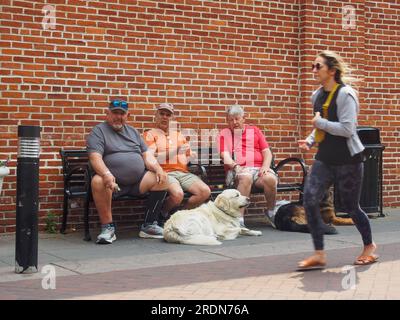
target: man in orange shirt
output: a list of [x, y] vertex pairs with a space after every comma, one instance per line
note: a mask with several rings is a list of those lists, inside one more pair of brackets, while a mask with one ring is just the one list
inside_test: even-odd
[[187, 164], [190, 157], [195, 155], [190, 148], [189, 144], [184, 136], [178, 131], [170, 127], [170, 123], [174, 115], [174, 108], [172, 104], [164, 103], [156, 107], [155, 122], [155, 128], [145, 132], [143, 136], [149, 150], [153, 152], [164, 171], [168, 173], [168, 191], [169, 195], [164, 206], [163, 212], [169, 212], [180, 205], [184, 196], [184, 190], [192, 194], [184, 206], [187, 210], [198, 206], [208, 200], [211, 192], [209, 186], [204, 183], [199, 177], [189, 172]]

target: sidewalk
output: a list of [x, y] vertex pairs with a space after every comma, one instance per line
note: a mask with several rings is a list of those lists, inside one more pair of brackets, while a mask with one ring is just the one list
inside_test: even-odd
[[[138, 238], [136, 230], [117, 233], [118, 240], [113, 244], [106, 246], [82, 241], [82, 231], [66, 235], [53, 235], [41, 234], [39, 242], [39, 273], [23, 275], [14, 273], [15, 251], [15, 236], [0, 236], [0, 299], [168, 299], [215, 299], [247, 299], [251, 300], [272, 299], [400, 299], [400, 211], [387, 209], [387, 217], [370, 220], [375, 241], [378, 246], [379, 262], [369, 266], [352, 267], [348, 273], [341, 268], [352, 264], [361, 249], [361, 238], [354, 226], [337, 227], [339, 235], [324, 236], [328, 258], [328, 266], [324, 271], [294, 272], [298, 261], [312, 252], [311, 236], [306, 234], [277, 231], [262, 223], [247, 222], [248, 225], [263, 232], [262, 237], [240, 237], [233, 241], [226, 241], [220, 246], [192, 246], [169, 244], [159, 240], [146, 240]], [[56, 289], [42, 289], [42, 280], [46, 273], [40, 273], [45, 265], [53, 266], [56, 273]], [[98, 234], [92, 231], [93, 239]]]

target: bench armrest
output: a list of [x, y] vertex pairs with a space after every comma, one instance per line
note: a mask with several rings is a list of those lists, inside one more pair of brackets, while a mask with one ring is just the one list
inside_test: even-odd
[[292, 162], [298, 163], [301, 167], [303, 175], [303, 184], [305, 179], [305, 178], [307, 175], [307, 167], [303, 159], [299, 158], [291, 157], [289, 158], [287, 158], [279, 162], [278, 163], [274, 168], [272, 168], [274, 171], [278, 173], [281, 168], [285, 165]]

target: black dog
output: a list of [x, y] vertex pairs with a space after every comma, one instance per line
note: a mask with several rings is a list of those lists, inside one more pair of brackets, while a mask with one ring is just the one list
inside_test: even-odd
[[[299, 232], [308, 233], [310, 232], [307, 224], [305, 211], [303, 206], [298, 203], [289, 203], [284, 205], [283, 205], [277, 210], [274, 221], [277, 229], [283, 231]], [[338, 232], [334, 226], [324, 223], [324, 234], [337, 234]]]

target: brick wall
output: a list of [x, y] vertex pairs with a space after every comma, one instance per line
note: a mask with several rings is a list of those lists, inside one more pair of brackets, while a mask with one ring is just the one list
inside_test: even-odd
[[[15, 228], [15, 208], [17, 133], [17, 125], [39, 125], [43, 127], [40, 178], [40, 209], [41, 225], [49, 212], [61, 213], [63, 187], [59, 148], [84, 147], [86, 136], [94, 125], [102, 121], [106, 104], [111, 98], [124, 98], [129, 102], [131, 111], [130, 124], [141, 130], [152, 126], [154, 105], [163, 102], [173, 103], [178, 111], [177, 119], [182, 128], [203, 129], [218, 129], [224, 126], [224, 110], [227, 105], [238, 103], [245, 107], [249, 123], [256, 124], [264, 130], [278, 159], [290, 156], [303, 156], [311, 164], [312, 154], [301, 154], [295, 141], [310, 131], [311, 108], [308, 97], [316, 87], [309, 67], [319, 50], [330, 49], [340, 52], [364, 80], [359, 86], [361, 105], [360, 124], [381, 128], [382, 142], [387, 146], [384, 155], [384, 206], [399, 206], [400, 166], [399, 160], [400, 136], [399, 126], [400, 68], [397, 57], [400, 50], [400, 5], [389, 1], [349, 1], [345, 3], [355, 10], [355, 25], [343, 24], [343, 1], [263, 1], [241, 0], [204, 1], [196, 0], [172, 1], [58, 1], [20, 1], [2, 0], [1, 10], [0, 45], [1, 49], [0, 90], [0, 160], [10, 155], [11, 175], [5, 178], [0, 204], [0, 233], [13, 232]], [[56, 29], [44, 29], [44, 14], [41, 9], [50, 4], [55, 9]], [[142, 220], [133, 210], [130, 222]], [[114, 210], [116, 214], [132, 210], [126, 207]], [[72, 219], [79, 225], [80, 209]]]
[[399, 62], [400, 46], [400, 3], [396, 1], [378, 1], [376, 2], [367, 2], [365, 9], [365, 29], [369, 31], [365, 37], [365, 78], [363, 92], [365, 98], [364, 102], [367, 108], [362, 114], [364, 123], [370, 123], [382, 129], [382, 140], [386, 147], [384, 155], [384, 177], [385, 181], [384, 192], [384, 203], [389, 206], [400, 206], [400, 200], [400, 87], [400, 66]]

